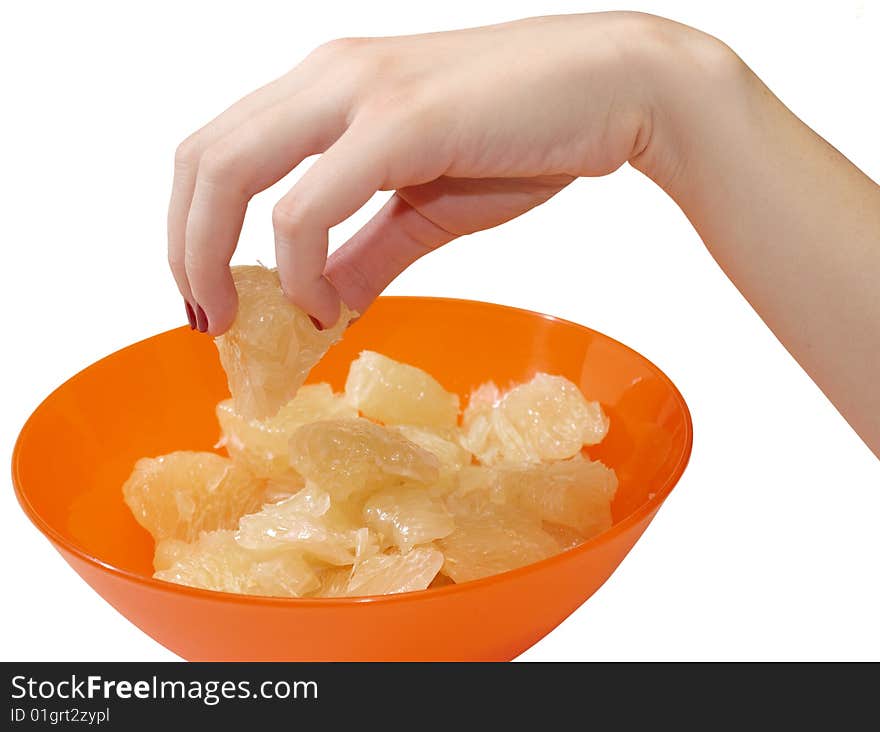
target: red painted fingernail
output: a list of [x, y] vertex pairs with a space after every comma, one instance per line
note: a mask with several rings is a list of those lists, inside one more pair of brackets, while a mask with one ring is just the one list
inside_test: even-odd
[[185, 305], [186, 313], [190, 328], [193, 330], [196, 328], [196, 317], [192, 307], [188, 301], [185, 301]]
[[196, 305], [196, 316], [197, 328], [201, 333], [206, 333], [208, 329], [208, 320], [206, 315], [204, 311], [200, 305]]
[[323, 328], [324, 329], [322, 325], [317, 319], [310, 315], [309, 317], [312, 323], [318, 331], [323, 331]]

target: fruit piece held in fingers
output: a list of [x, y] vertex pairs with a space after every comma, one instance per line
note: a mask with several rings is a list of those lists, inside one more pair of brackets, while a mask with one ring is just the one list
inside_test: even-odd
[[239, 299], [239, 309], [232, 327], [216, 340], [221, 362], [226, 373], [236, 413], [243, 417], [261, 419], [272, 417], [293, 397], [314, 366], [340, 337], [354, 315], [343, 304], [339, 319], [330, 329], [318, 330], [308, 315], [287, 300], [281, 291], [277, 272], [260, 266], [241, 266], [232, 269]]

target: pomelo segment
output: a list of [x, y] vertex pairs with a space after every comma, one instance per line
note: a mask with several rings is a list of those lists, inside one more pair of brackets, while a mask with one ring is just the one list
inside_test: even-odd
[[335, 394], [328, 384], [302, 385], [310, 370], [343, 331], [352, 314], [344, 308], [337, 326], [319, 332], [308, 316], [291, 305], [282, 294], [277, 273], [262, 267], [235, 267], [233, 274], [241, 303], [231, 331], [215, 340], [233, 397], [216, 406], [222, 441], [232, 459], [209, 453], [181, 452], [138, 462], [122, 491], [136, 518], [156, 538], [155, 578], [200, 588], [253, 595], [351, 597], [414, 591], [474, 580], [525, 566], [572, 548], [611, 526], [617, 479], [612, 469], [584, 458], [581, 447], [598, 443], [608, 431], [608, 420], [598, 403], [587, 401], [575, 384], [562, 377], [542, 373], [504, 392], [490, 381], [473, 391], [459, 427], [459, 399], [423, 370], [365, 350], [350, 366], [344, 394]]
[[348, 584], [352, 574], [353, 567], [332, 567], [321, 572], [320, 577], [320, 586], [315, 593], [316, 596], [327, 597], [345, 597], [348, 591]]
[[433, 589], [447, 586], [456, 584], [451, 578], [439, 572], [429, 586], [428, 589]]
[[313, 367], [341, 336], [354, 314], [343, 305], [338, 323], [322, 331], [318, 330], [308, 315], [288, 301], [282, 291], [277, 271], [260, 266], [236, 266], [231, 269], [238, 296], [238, 311], [232, 326], [227, 332], [215, 339], [221, 363], [226, 374], [236, 413], [246, 418], [263, 419], [274, 416], [295, 394]]
[[445, 557], [442, 572], [457, 583], [465, 582], [507, 571], [536, 562], [558, 553], [561, 548], [551, 535], [544, 531], [540, 522], [531, 514], [515, 507], [487, 502], [476, 510], [458, 511], [454, 513], [456, 528], [450, 535], [438, 541], [437, 545]]
[[290, 464], [289, 445], [290, 439], [298, 427], [319, 420], [357, 417], [357, 411], [340, 394], [335, 394], [327, 383], [301, 386], [293, 399], [283, 406], [275, 416], [262, 420], [246, 418], [236, 412], [232, 399], [218, 403], [216, 411], [222, 434], [219, 446], [225, 447], [235, 461], [245, 466], [255, 475], [278, 482], [302, 486], [303, 480]]
[[295, 431], [290, 443], [291, 464], [305, 479], [313, 482], [329, 493], [334, 500], [342, 501], [357, 493], [373, 491], [407, 482], [426, 484], [436, 481], [439, 476], [439, 461], [434, 455], [419, 447], [394, 431], [360, 418], [354, 419], [321, 421], [302, 426]]
[[435, 455], [439, 460], [441, 473], [453, 473], [472, 462], [472, 455], [461, 445], [462, 435], [459, 427], [447, 428], [434, 428], [412, 425], [398, 425], [394, 429], [416, 445]]
[[484, 464], [492, 465], [504, 462], [527, 463], [570, 458], [578, 453], [584, 445], [598, 444], [608, 431], [608, 420], [598, 402], [588, 402], [575, 384], [563, 377], [539, 373], [530, 381], [515, 387], [503, 394], [490, 382], [483, 385], [474, 392], [463, 415], [464, 446]]
[[363, 519], [370, 528], [405, 554], [418, 545], [426, 544], [449, 535], [456, 528], [452, 517], [440, 501], [431, 497], [423, 487], [404, 487], [377, 492], [367, 500], [363, 510]]
[[292, 496], [277, 503], [265, 505], [261, 511], [242, 517], [235, 538], [239, 545], [247, 549], [267, 552], [293, 549], [314, 559], [334, 565], [348, 565], [354, 562], [359, 552], [366, 552], [364, 530], [350, 521], [343, 511], [331, 504], [330, 494], [309, 483], [305, 488]]
[[459, 408], [459, 396], [447, 391], [431, 375], [416, 367], [402, 363], [372, 351], [363, 351], [357, 359], [351, 363], [345, 387], [346, 397], [367, 417], [387, 424], [403, 424], [445, 428], [457, 426]]
[[201, 532], [235, 527], [240, 516], [259, 507], [266, 484], [227, 458], [208, 452], [178, 451], [155, 458], [144, 458], [136, 462], [133, 472], [122, 487], [124, 499], [137, 521], [159, 541], [164, 539], [195, 540]]
[[575, 547], [581, 544], [585, 541], [585, 537], [575, 530], [567, 526], [544, 522], [542, 527], [557, 543], [561, 551], [566, 551]]
[[444, 561], [443, 555], [434, 547], [418, 547], [406, 554], [390, 553], [375, 555], [357, 565], [347, 577], [344, 572], [336, 572], [326, 578], [319, 593], [323, 596], [344, 597], [393, 594], [426, 589], [436, 577]]
[[267, 481], [261, 505], [277, 503], [292, 496], [304, 488], [304, 482], [298, 474], [296, 480]]
[[314, 591], [320, 584], [315, 569], [297, 552], [265, 553], [245, 549], [236, 542], [232, 530], [205, 532], [193, 544], [171, 539], [162, 541], [157, 545], [154, 562], [156, 569], [155, 578], [178, 584], [218, 591], [244, 594], [285, 597], [299, 597]]
[[507, 467], [498, 471], [494, 487], [504, 500], [535, 514], [545, 521], [575, 529], [584, 539], [590, 538], [612, 526], [611, 504], [616, 492], [618, 483], [615, 473], [600, 462], [575, 459], [548, 464], [538, 464], [520, 467]]

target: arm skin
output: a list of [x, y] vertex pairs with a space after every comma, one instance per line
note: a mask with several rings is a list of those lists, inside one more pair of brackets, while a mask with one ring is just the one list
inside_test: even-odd
[[[362, 313], [387, 284], [417, 258], [459, 236], [499, 225], [544, 202], [578, 176], [602, 176], [629, 162], [665, 190], [683, 210], [720, 266], [877, 456], [880, 447], [880, 187], [795, 117], [724, 43], [693, 29], [656, 17], [630, 12], [538, 18], [469, 30], [404, 37], [336, 41], [319, 48], [289, 73], [243, 99], [182, 143], [177, 152], [169, 221], [169, 261], [179, 288], [200, 329], [215, 335], [227, 330], [235, 315], [236, 297], [228, 267], [250, 198], [279, 180], [310, 154], [324, 153], [275, 208], [273, 217], [279, 273], [286, 295], [322, 323], [336, 322], [340, 297]], [[332, 256], [327, 258], [328, 230], [358, 210], [378, 190], [395, 191], [384, 208]]]
[[664, 100], [647, 149], [631, 163], [658, 183], [681, 207], [717, 262], [783, 344], [819, 386], [872, 451], [880, 458], [880, 187], [788, 110], [733, 52], [713, 39], [681, 39], [678, 28], [661, 27], [659, 43], [671, 45], [670, 64], [683, 53], [694, 61], [661, 74], [668, 84], [660, 93]]

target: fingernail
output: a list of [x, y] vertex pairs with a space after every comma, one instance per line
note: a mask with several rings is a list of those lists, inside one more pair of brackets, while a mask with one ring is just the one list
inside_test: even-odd
[[185, 305], [186, 313], [190, 328], [193, 330], [196, 328], [196, 317], [192, 307], [188, 301], [185, 301]]
[[196, 317], [197, 329], [202, 333], [206, 333], [208, 329], [208, 320], [206, 315], [204, 311], [200, 305], [196, 305]]
[[310, 315], [309, 317], [312, 323], [318, 331], [323, 331], [323, 328], [324, 329], [322, 325], [317, 319]]

